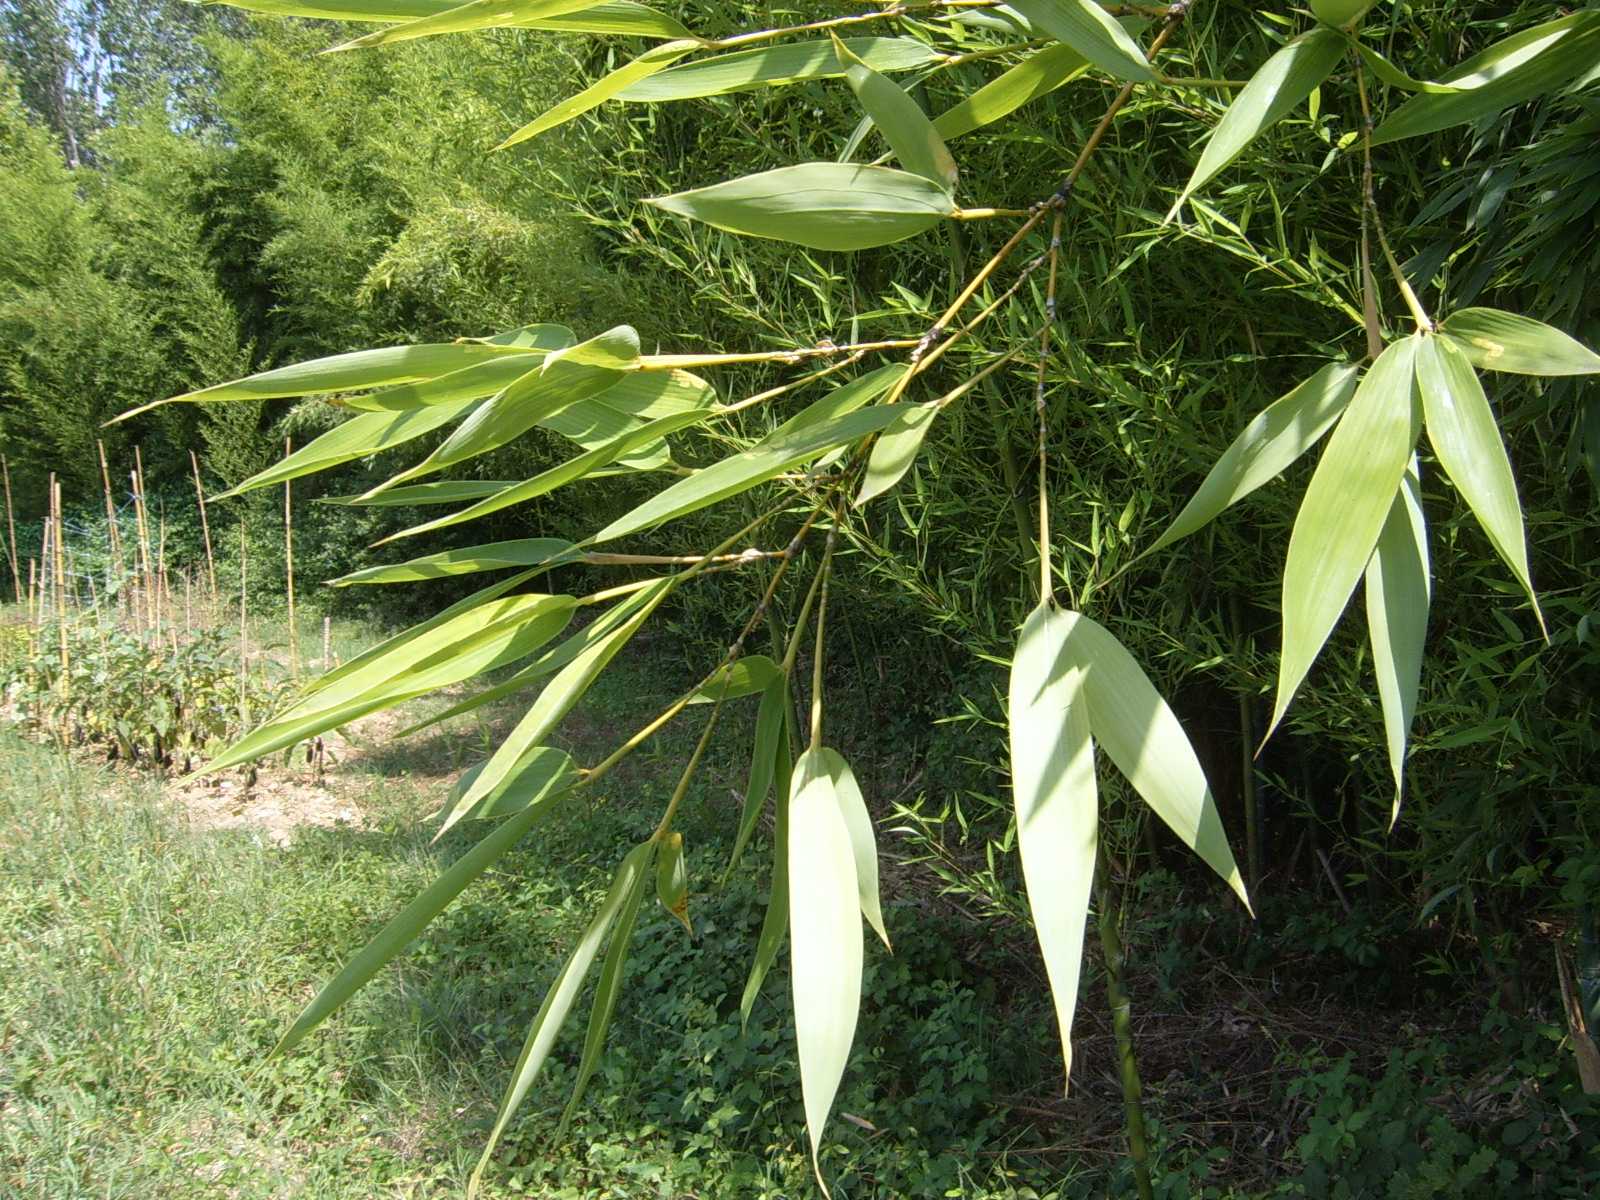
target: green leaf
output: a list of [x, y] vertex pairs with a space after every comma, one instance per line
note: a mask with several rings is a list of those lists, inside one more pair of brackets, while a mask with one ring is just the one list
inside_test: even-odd
[[765, 978], [781, 947], [788, 930], [789, 910], [788, 864], [790, 795], [792, 774], [791, 743], [793, 721], [792, 712], [786, 705], [785, 716], [786, 733], [779, 735], [773, 784], [775, 818], [773, 865], [769, 888], [769, 899], [751, 968], [741, 999], [741, 1030], [747, 1030], [750, 1015]]
[[1349, 41], [1378, 78], [1389, 85], [1406, 91], [1439, 94], [1452, 94], [1461, 90], [1455, 86], [1414, 79], [1396, 66], [1373, 47], [1355, 37], [1350, 37]]
[[629, 619], [584, 649], [551, 680], [517, 725], [496, 750], [462, 798], [461, 807], [470, 808], [501, 783], [534, 746], [541, 745], [615, 656], [674, 588], [676, 576], [653, 583], [646, 591], [647, 598]]
[[771, 787], [776, 770], [780, 738], [786, 751], [785, 709], [789, 703], [788, 676], [780, 672], [770, 680], [763, 691], [756, 722], [756, 728], [745, 796], [734, 845], [723, 879], [731, 875], [753, 833]]
[[1375, 670], [1395, 788], [1390, 827], [1397, 821], [1401, 800], [1406, 747], [1413, 721], [1420, 681], [1431, 596], [1431, 584], [1426, 524], [1416, 463], [1414, 457], [1393, 503], [1366, 572], [1366, 604]]
[[667, 211], [731, 232], [773, 239], [824, 250], [858, 250], [890, 244], [924, 232], [955, 212], [954, 202], [943, 188], [917, 175], [888, 168], [841, 163], [814, 162], [766, 171], [713, 185], [645, 201]]
[[934, 128], [945, 139], [953, 139], [999, 120], [1031, 101], [1049, 93], [1082, 75], [1091, 65], [1076, 49], [1064, 44], [1052, 44], [1035, 52], [934, 119]]
[[1120, 24], [1091, 0], [1011, 0], [1011, 5], [1038, 29], [1074, 49], [1086, 59], [1118, 79], [1137, 82], [1156, 82], [1157, 78], [1142, 51]]
[[822, 746], [811, 752], [815, 759], [810, 769], [827, 775], [850, 836], [854, 857], [860, 912], [888, 949], [892, 948], [883, 919], [879, 889], [878, 858], [872, 820], [859, 786], [847, 762], [835, 751]]
[[826, 763], [814, 749], [801, 755], [794, 768], [789, 814], [788, 879], [805, 879], [805, 890], [790, 911], [791, 984], [803, 1098], [815, 1174], [823, 1187], [820, 1165], [821, 1137], [848, 1059], [859, 1012], [863, 958], [861, 916], [855, 854], [848, 825], [839, 805]]
[[1589, 11], [1570, 15], [1503, 40], [1446, 75], [1441, 82], [1461, 90], [1446, 94], [1423, 94], [1413, 97], [1379, 125], [1371, 137], [1374, 146], [1430, 133], [1495, 115], [1508, 108], [1556, 91], [1591, 69], [1600, 53], [1600, 14]]
[[331, 48], [340, 51], [396, 43], [424, 37], [509, 26], [532, 20], [578, 12], [591, 5], [592, 0], [471, 0], [436, 14], [374, 32]]
[[650, 49], [622, 66], [613, 70], [580, 92], [556, 104], [532, 121], [518, 129], [494, 149], [503, 150], [564, 124], [614, 98], [631, 86], [666, 68], [697, 47], [698, 43], [692, 40], [676, 40]]
[[[840, 77], [846, 74], [830, 39], [772, 45], [715, 56], [669, 69], [625, 88], [617, 98], [634, 102], [666, 102], [727, 94], [761, 87], [785, 85], [808, 80]], [[862, 37], [842, 39], [849, 52], [878, 73], [911, 70], [934, 62], [940, 56], [926, 44], [909, 38]]]
[[1526, 317], [1487, 308], [1469, 308], [1452, 314], [1441, 323], [1440, 330], [1477, 368], [1544, 377], [1568, 376], [1600, 373], [1600, 356], [1561, 331]]
[[705, 704], [741, 698], [765, 691], [782, 677], [781, 669], [771, 658], [761, 655], [746, 655], [721, 668], [690, 699], [689, 704]]
[[1342, 35], [1331, 28], [1319, 27], [1289, 42], [1263, 65], [1233, 101], [1208, 140], [1198, 165], [1167, 217], [1171, 219], [1191, 195], [1232, 162], [1257, 137], [1299, 105], [1328, 76], [1344, 54], [1345, 42]]
[[[561, 1142], [600, 1060], [625, 975], [627, 958], [641, 902], [644, 894], [645, 872], [640, 869], [627, 887], [626, 896], [610, 936], [607, 952], [596, 988], [583, 1050], [574, 1086], [556, 1132], [555, 1141]], [[682, 836], [674, 834], [680, 846]]]
[[771, 442], [784, 439], [820, 425], [863, 407], [887, 392], [907, 371], [907, 366], [897, 363], [878, 368], [837, 387], [776, 427], [764, 440]]
[[1522, 511], [1513, 472], [1491, 407], [1469, 359], [1450, 339], [1427, 338], [1417, 353], [1417, 374], [1426, 428], [1439, 463], [1473, 511], [1495, 549], [1527, 593], [1542, 630], [1545, 622], [1530, 578]]
[[[209, 0], [230, 7], [273, 15], [355, 21], [407, 22], [444, 13], [459, 6], [448, 0], [265, 0]], [[677, 20], [631, 0], [603, 0], [582, 10], [512, 23], [517, 27], [587, 33], [675, 38], [692, 36]]]
[[482, 771], [482, 763], [465, 772], [452, 788], [442, 812], [445, 819], [435, 841], [460, 820], [478, 820], [504, 817], [546, 800], [578, 783], [577, 771], [569, 755], [557, 749], [540, 746], [528, 753], [502, 784], [467, 811], [460, 810], [459, 801]]
[[376, 495], [367, 495], [318, 498], [317, 502], [342, 506], [401, 507], [455, 503], [498, 493], [513, 485], [512, 481], [452, 480], [397, 487]]
[[371, 567], [328, 581], [334, 586], [370, 585], [420, 581], [516, 567], [552, 567], [566, 562], [580, 561], [583, 556], [572, 543], [557, 539], [538, 538], [515, 540], [461, 548], [415, 558], [401, 563]]
[[883, 431], [872, 449], [865, 477], [854, 502], [857, 507], [863, 506], [872, 499], [896, 486], [910, 468], [921, 449], [924, 439], [943, 405], [935, 402], [909, 406], [898, 420]]
[[383, 927], [381, 931], [342, 967], [308, 1005], [274, 1049], [273, 1055], [286, 1053], [342, 1005], [393, 958], [406, 948], [419, 933], [472, 882], [554, 809], [555, 802], [568, 793], [562, 791], [543, 804], [531, 806], [511, 816], [447, 868]]
[[1093, 738], [1158, 817], [1250, 907], [1248, 896], [1200, 763], [1179, 721], [1130, 652], [1106, 628], [1080, 614], [1066, 612], [1066, 661], [1083, 672], [1082, 688]]
[[648, 842], [636, 847], [625, 858], [602, 904], [550, 988], [533, 1021], [488, 1140], [469, 1183], [469, 1199], [476, 1193], [481, 1177], [501, 1137], [548, 1056], [609, 928], [642, 882], [654, 845]]
[[655, 420], [621, 435], [611, 442], [551, 468], [528, 480], [508, 486], [464, 509], [406, 529], [382, 539], [379, 544], [413, 536], [473, 520], [548, 493], [592, 474], [638, 447], [656, 442], [666, 435], [699, 423], [713, 415], [712, 409], [696, 410]]
[[658, 848], [656, 881], [658, 901], [667, 912], [682, 924], [692, 938], [693, 931], [688, 911], [688, 883], [685, 858], [683, 851], [684, 840], [682, 833], [673, 831]]
[[835, 48], [839, 60], [847, 65], [846, 79], [862, 106], [881, 132], [903, 168], [950, 192], [955, 188], [958, 174], [957, 167], [944, 142], [926, 115], [911, 97], [897, 85], [862, 62], [841, 42], [835, 39]]
[[1319, 441], [1346, 408], [1357, 389], [1358, 367], [1330, 363], [1306, 381], [1259, 413], [1224, 452], [1192, 498], [1169, 527], [1143, 554], [1150, 554], [1196, 532], [1232, 505], [1280, 474]]
[[738, 494], [838, 447], [850, 444], [891, 424], [905, 410], [903, 405], [871, 407], [786, 432], [780, 430], [748, 450], [728, 457], [665, 489], [615, 521], [588, 540], [590, 544], [601, 543], [652, 528]]
[[1416, 441], [1418, 421], [1415, 380], [1419, 336], [1391, 344], [1370, 368], [1330, 438], [1302, 502], [1290, 540], [1282, 587], [1283, 645], [1274, 712], [1267, 736], [1275, 729], [1335, 625], [1372, 554]]
[[1088, 707], [1084, 701], [1082, 669], [1066, 662], [1063, 651], [1073, 624], [1069, 614], [1043, 603], [1024, 622], [1011, 670], [1008, 702], [1010, 757], [1019, 849], [1030, 910], [1045, 963], [1058, 1020], [1067, 1079], [1072, 1067], [1071, 1032], [1079, 985], [1086, 920], [1095, 867], [1098, 836], [1098, 799]]
[[341, 402], [348, 407], [371, 412], [399, 413], [424, 410], [431, 406], [451, 405], [461, 401], [490, 396], [536, 368], [544, 359], [545, 354], [524, 352], [500, 357], [424, 381], [346, 398]]

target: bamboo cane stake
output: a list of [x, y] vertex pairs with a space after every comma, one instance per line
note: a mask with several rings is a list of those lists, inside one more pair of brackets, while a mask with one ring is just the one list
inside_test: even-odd
[[139, 553], [139, 566], [138, 573], [140, 595], [135, 606], [137, 624], [148, 630], [154, 623], [151, 609], [150, 584], [151, 570], [149, 540], [142, 484], [142, 471], [137, 469], [130, 473], [135, 511], [135, 522]]
[[190, 455], [202, 529], [211, 598], [214, 606], [218, 593], [215, 562], [209, 528], [207, 510], [197, 455], [191, 450]]
[[[108, 533], [111, 551], [118, 578], [124, 573], [124, 559], [119, 524], [110, 478], [108, 462], [103, 442], [97, 438], [97, 445], [102, 476], [104, 496], [108, 522]], [[111, 564], [107, 564], [108, 587], [111, 579]]]
[[247, 546], [245, 524], [241, 518], [239, 529], [240, 594], [239, 600], [240, 622], [239, 651], [239, 705], [242, 724], [248, 724], [247, 689], [248, 634], [247, 617]]
[[13, 576], [16, 601], [20, 604], [24, 598], [21, 580], [15, 526], [11, 484], [8, 463], [4, 456], [0, 454], [0, 471], [4, 478], [4, 495], [5, 499], [10, 552], [10, 563]]
[[68, 619], [68, 604], [66, 600], [66, 581], [65, 560], [63, 551], [64, 533], [60, 483], [52, 472], [50, 483], [51, 490], [50, 497], [55, 532], [54, 545], [54, 559], [56, 610], [61, 670], [60, 687], [64, 696], [68, 690], [69, 652], [67, 623]]
[[156, 639], [160, 640], [164, 614], [170, 624], [171, 605], [167, 587], [167, 575], [165, 553], [167, 532], [164, 516], [158, 521], [158, 534], [155, 583], [156, 589], [155, 595]]
[[[288, 648], [291, 677], [297, 678], [299, 673], [298, 638], [294, 584], [292, 483], [286, 480], [284, 486], [285, 554], [288, 623]], [[292, 454], [292, 440], [285, 437], [285, 459]]]

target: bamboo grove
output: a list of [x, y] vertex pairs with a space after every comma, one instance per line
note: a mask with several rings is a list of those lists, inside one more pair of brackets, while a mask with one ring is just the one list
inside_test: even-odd
[[[1098, 909], [1116, 998], [1114, 938], [1100, 850], [1097, 748], [1155, 814], [1248, 906], [1249, 896], [1198, 757], [1173, 710], [1120, 639], [1106, 579], [1069, 572], [1047, 500], [1060, 464], [1046, 417], [1075, 403], [1045, 370], [1071, 333], [1059, 287], [1062, 262], [1095, 235], [1074, 221], [1078, 189], [1135, 91], [1210, 90], [1225, 102], [1165, 220], [1227, 219], [1208, 193], [1257, 136], [1330, 89], [1351, 89], [1365, 122], [1332, 151], [1359, 161], [1359, 306], [1345, 313], [1365, 356], [1323, 363], [1247, 425], [1140, 560], [1190, 536], [1321, 447], [1281, 561], [1281, 652], [1269, 739], [1360, 587], [1394, 785], [1390, 822], [1399, 816], [1433, 583], [1420, 473], [1442, 471], [1537, 614], [1518, 490], [1486, 386], [1505, 374], [1551, 377], [1600, 374], [1600, 357], [1556, 328], [1488, 307], [1434, 313], [1401, 267], [1374, 181], [1373, 149], [1490, 117], [1532, 99], [1592, 85], [1600, 71], [1600, 10], [1585, 8], [1510, 34], [1435, 80], [1412, 78], [1401, 55], [1381, 52], [1386, 6], [1328, 0], [1277, 15], [1284, 41], [1247, 81], [1170, 77], [1163, 53], [1207, 0], [1151, 7], [1072, 0], [910, 0], [784, 27], [704, 38], [668, 12], [619, 0], [245, 0], [255, 12], [380, 23], [337, 49], [370, 51], [411, 39], [505, 26], [649, 44], [503, 139], [509, 148], [605, 105], [662, 105], [822, 79], [851, 93], [860, 119], [837, 161], [803, 162], [640, 201], [692, 224], [837, 255], [967, 228], [998, 247], [964, 273], [932, 325], [738, 353], [648, 352], [628, 325], [588, 334], [544, 323], [457, 341], [366, 350], [284, 367], [174, 398], [197, 405], [321, 395], [350, 411], [349, 419], [235, 489], [268, 487], [450, 429], [424, 459], [346, 504], [439, 506], [445, 512], [388, 540], [425, 549], [428, 535], [593, 479], [647, 472], [668, 481], [645, 501], [577, 543], [539, 536], [413, 556], [336, 581], [365, 586], [504, 571], [504, 577], [311, 683], [291, 705], [226, 751], [212, 768], [247, 762], [381, 709], [516, 664], [516, 670], [425, 724], [525, 691], [534, 696], [510, 735], [456, 789], [439, 830], [486, 821], [489, 829], [324, 986], [278, 1047], [287, 1053], [410, 943], [461, 891], [556, 808], [594, 786], [668, 721], [700, 721], [703, 750], [727, 707], [752, 698], [760, 707], [731, 872], [770, 804], [775, 828], [769, 904], [741, 1005], [746, 1015], [787, 940], [805, 1111], [819, 1185], [823, 1136], [856, 1031], [866, 927], [887, 946], [873, 824], [851, 766], [826, 740], [830, 586], [862, 514], [901, 487], [936, 423], [1003, 372], [1028, 378], [1039, 435], [1026, 460], [1002, 445], [998, 466], [1037, 561], [1029, 584], [1037, 604], [1017, 635], [1008, 691], [1017, 844], [1070, 1073], [1070, 1039], [1088, 916]], [[691, 926], [685, 845], [673, 821], [701, 758], [695, 751], [650, 838], [631, 851], [534, 1018], [473, 1183], [532, 1086], [590, 977], [597, 974], [570, 1115], [602, 1055], [640, 909], [653, 882], [660, 904]], [[748, 579], [750, 603], [722, 660], [597, 764], [583, 766], [545, 743], [595, 679], [675, 593], [729, 572]], [[1084, 78], [1115, 82], [1104, 116], [1022, 209], [990, 205], [986, 180], [961, 174], [960, 139]], [[573, 456], [525, 480], [452, 479], [445, 473], [538, 427], [570, 441]], [[676, 520], [749, 495], [761, 503], [692, 555], [655, 552], [650, 535]], [[574, 562], [647, 574], [586, 596], [526, 590], [554, 569]], [[953, 388], [930, 395], [930, 370], [979, 332], [998, 330], [1006, 346]], [[933, 115], [915, 99], [919, 80], [968, 62], [990, 67], [989, 81]], [[1138, 1077], [1124, 1007], [1117, 1014], [1131, 1156], [1148, 1195]], [[788, 372], [778, 386], [724, 400], [717, 374], [754, 363]], [[757, 439], [740, 438], [734, 413], [782, 410], [792, 399], [806, 404]], [[703, 468], [680, 466], [675, 447], [699, 434], [727, 451]], [[789, 586], [804, 599], [781, 627], [775, 600]]]

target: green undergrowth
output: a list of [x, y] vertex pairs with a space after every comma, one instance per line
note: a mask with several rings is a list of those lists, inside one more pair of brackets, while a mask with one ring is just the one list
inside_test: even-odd
[[[0, 1193], [22, 1197], [460, 1196], [533, 1012], [623, 853], [652, 830], [698, 723], [668, 728], [591, 796], [571, 802], [444, 913], [404, 958], [291, 1055], [270, 1059], [272, 1045], [322, 981], [479, 832], [459, 829], [434, 847], [423, 815], [439, 805], [448, 771], [470, 762], [505, 711], [358, 754], [335, 772], [368, 817], [365, 828], [304, 829], [284, 848], [253, 832], [188, 829], [148, 774], [111, 770], [0, 732]], [[1220, 911], [1221, 900], [1167, 877], [1131, 897], [1134, 992], [1163, 1196], [1578, 1196], [1595, 1183], [1595, 1114], [1576, 1093], [1555, 1028], [1499, 1016], [1481, 1029], [1388, 1019], [1342, 1041], [1336, 1008], [1306, 1022], [1309, 982], [1262, 1000], [1273, 974], [1344, 971], [1356, 996], [1367, 955], [1314, 946], [1288, 913], [1257, 933]], [[659, 907], [642, 918], [605, 1059], [566, 1135], [556, 1129], [576, 1066], [582, 1030], [570, 1029], [500, 1148], [485, 1191], [490, 1197], [811, 1197], [783, 957], [742, 1029], [738, 1005], [764, 905], [769, 843], [762, 835], [722, 887], [754, 713], [729, 710], [679, 820], [689, 854], [694, 941]], [[837, 1197], [1081, 1198], [1133, 1194], [1120, 1160], [1119, 1107], [1098, 970], [1087, 971], [1079, 1027], [1081, 1073], [1065, 1103], [1047, 999], [1026, 929], [1003, 917], [977, 922], [920, 866], [890, 866], [884, 891], [894, 956], [869, 949], [861, 1026], [823, 1162]], [[642, 702], [688, 682], [687, 665], [660, 644], [609, 674], [565, 728], [567, 747], [586, 762], [630, 732]], [[836, 732], [881, 784], [912, 774], [871, 728]], [[891, 860], [911, 857], [888, 819], [878, 834]], [[1251, 987], [1218, 997], [1229, 970], [1250, 972]], [[1215, 1010], [1231, 1003], [1245, 1015], [1219, 1024]]]

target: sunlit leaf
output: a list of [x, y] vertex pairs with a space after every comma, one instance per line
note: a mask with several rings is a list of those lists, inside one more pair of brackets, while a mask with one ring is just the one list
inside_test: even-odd
[[728, 665], [722, 666], [694, 695], [688, 703], [695, 704], [715, 703], [745, 697], [766, 691], [771, 685], [781, 679], [781, 669], [771, 658], [761, 655], [745, 655]]
[[1391, 508], [1366, 573], [1366, 604], [1374, 665], [1395, 786], [1390, 825], [1397, 819], [1401, 801], [1406, 748], [1414, 716], [1421, 674], [1431, 595], [1431, 583], [1426, 523], [1421, 504], [1420, 484], [1414, 458]]
[[1155, 82], [1156, 77], [1143, 53], [1124, 28], [1102, 8], [1090, 0], [1011, 0], [1011, 6], [1023, 15], [1037, 29], [1073, 48], [1087, 60], [1119, 79], [1137, 82]]
[[1332, 363], [1258, 414], [1224, 452], [1185, 508], [1145, 554], [1152, 553], [1196, 532], [1229, 507], [1274, 478], [1317, 443], [1345, 409], [1356, 390], [1359, 368]]
[[[207, 0], [227, 6], [274, 15], [355, 21], [408, 22], [450, 11], [459, 6], [451, 0]], [[581, 10], [511, 23], [517, 27], [587, 33], [674, 38], [690, 37], [689, 31], [673, 18], [630, 0], [601, 0]]]
[[835, 40], [836, 52], [841, 62], [847, 63], [846, 79], [862, 106], [884, 137], [902, 167], [947, 190], [953, 190], [957, 180], [957, 167], [944, 142], [924, 112], [908, 94], [885, 76], [873, 70], [851, 53], [843, 43]]
[[524, 22], [581, 11], [592, 4], [592, 0], [468, 0], [468, 2], [427, 17], [380, 30], [334, 47], [335, 51], [366, 48], [432, 36], [509, 26]]
[[451, 405], [460, 401], [491, 396], [537, 367], [544, 357], [542, 353], [522, 353], [499, 357], [420, 382], [342, 398], [341, 403], [347, 407], [372, 412], [400, 413], [440, 405]]
[[786, 741], [785, 708], [788, 703], [788, 677], [780, 672], [770, 679], [763, 691], [758, 713], [747, 783], [738, 829], [725, 876], [735, 868], [754, 830], [772, 786], [780, 737]]
[[1071, 1035], [1081, 970], [1084, 936], [1098, 844], [1098, 802], [1089, 713], [1083, 692], [1083, 670], [1064, 659], [1065, 642], [1074, 624], [1069, 614], [1043, 603], [1028, 618], [1021, 631], [1010, 675], [1008, 708], [1011, 769], [1019, 849], [1030, 910], [1044, 959], [1060, 1031], [1066, 1076], [1069, 1080], [1072, 1063]]
[[569, 755], [555, 748], [540, 746], [529, 752], [502, 784], [467, 811], [458, 812], [460, 800], [481, 771], [482, 763], [466, 771], [453, 787], [441, 812], [446, 821], [438, 836], [461, 820], [478, 820], [504, 817], [534, 804], [543, 802], [578, 782], [577, 771]]
[[684, 926], [686, 932], [693, 936], [693, 930], [688, 911], [688, 881], [682, 834], [674, 830], [659, 847], [657, 857], [657, 899], [664, 909]]
[[854, 502], [859, 507], [898, 484], [910, 468], [921, 449], [924, 439], [943, 405], [936, 403], [910, 405], [899, 420], [881, 433], [870, 454], [866, 474]]
[[370, 567], [330, 581], [333, 586], [411, 582], [510, 568], [548, 566], [581, 559], [582, 555], [572, 543], [557, 539], [538, 538], [515, 540], [461, 548], [419, 557], [401, 563]]
[[1471, 362], [1481, 369], [1545, 377], [1569, 376], [1600, 373], [1600, 356], [1561, 331], [1526, 317], [1487, 308], [1458, 310], [1440, 324], [1440, 329]]
[[[832, 40], [783, 43], [718, 55], [672, 68], [629, 86], [617, 98], [637, 102], [665, 102], [727, 94], [767, 86], [785, 85], [806, 80], [841, 77], [846, 69], [837, 58]], [[930, 64], [939, 56], [930, 46], [910, 38], [860, 37], [842, 39], [849, 51], [876, 72], [907, 71]]]
[[947, 191], [918, 175], [889, 168], [842, 163], [814, 162], [771, 170], [698, 189], [646, 200], [658, 208], [732, 232], [783, 241], [823, 250], [858, 250], [894, 243], [927, 231], [956, 210]]
[[505, 139], [496, 149], [506, 149], [559, 126], [616, 97], [630, 86], [666, 68], [697, 47], [698, 43], [692, 40], [677, 40], [650, 49], [610, 72], [580, 92], [561, 101]]
[[1047, 94], [1082, 75], [1090, 67], [1088, 61], [1071, 46], [1057, 43], [1047, 46], [1035, 52], [934, 119], [934, 128], [944, 139], [953, 139], [1001, 119], [1032, 100]]
[[1439, 463], [1474, 513], [1496, 551], [1524, 589], [1543, 628], [1543, 617], [1530, 575], [1522, 511], [1514, 476], [1492, 409], [1469, 359], [1450, 339], [1427, 338], [1417, 354], [1417, 374], [1427, 432]]
[[878, 858], [872, 820], [859, 786], [847, 762], [836, 751], [823, 747], [811, 752], [812, 762], [808, 769], [825, 773], [829, 778], [834, 795], [849, 832], [856, 865], [855, 873], [861, 914], [887, 947], [891, 946], [882, 915], [879, 887]]
[[1392, 344], [1370, 368], [1330, 438], [1303, 499], [1290, 540], [1282, 587], [1283, 646], [1274, 711], [1268, 735], [1275, 729], [1335, 625], [1372, 554], [1416, 442], [1419, 420], [1415, 381], [1419, 335]]
[[465, 480], [451, 480], [396, 487], [375, 495], [320, 497], [317, 502], [341, 506], [404, 507], [415, 505], [432, 505], [453, 503], [481, 498], [498, 493], [514, 485], [511, 481]]

